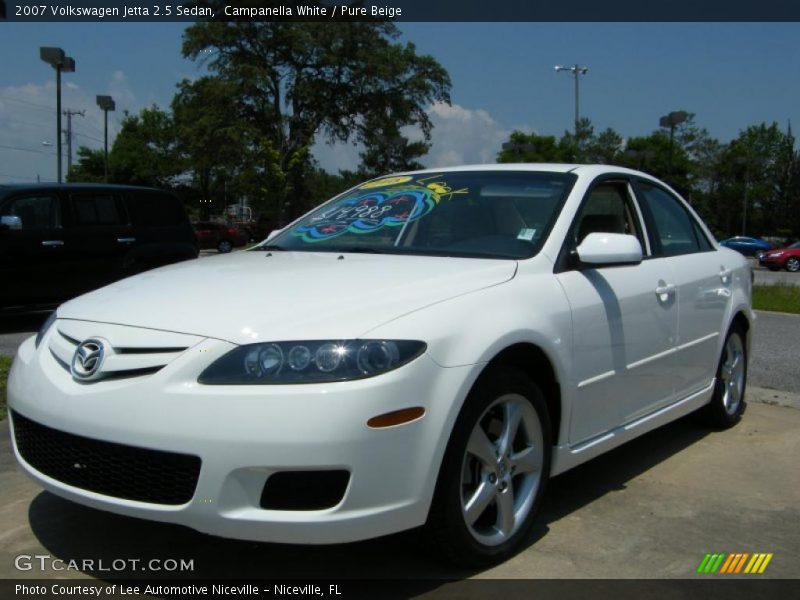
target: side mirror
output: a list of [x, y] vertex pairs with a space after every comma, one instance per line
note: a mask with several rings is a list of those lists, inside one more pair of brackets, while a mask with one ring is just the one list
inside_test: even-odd
[[588, 265], [632, 265], [642, 262], [643, 254], [639, 240], [634, 235], [595, 232], [588, 234], [577, 248], [576, 252], [581, 263]]
[[283, 231], [283, 229], [275, 229], [277, 230], [272, 230], [269, 234], [266, 239], [266, 241], [270, 241]]
[[4, 215], [0, 217], [0, 229], [17, 230], [22, 230], [22, 220], [19, 216], [9, 215]]

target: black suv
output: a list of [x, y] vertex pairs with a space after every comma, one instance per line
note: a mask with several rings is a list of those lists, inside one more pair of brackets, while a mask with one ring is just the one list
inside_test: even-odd
[[0, 312], [18, 309], [27, 310], [52, 307], [65, 300], [135, 273], [174, 262], [198, 257], [197, 242], [181, 201], [173, 195], [156, 189], [100, 184], [39, 184], [0, 186]]

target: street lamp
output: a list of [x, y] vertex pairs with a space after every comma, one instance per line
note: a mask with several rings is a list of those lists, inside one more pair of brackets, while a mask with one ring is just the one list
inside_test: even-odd
[[556, 65], [553, 69], [557, 72], [568, 71], [574, 76], [575, 86], [575, 136], [577, 141], [579, 130], [579, 79], [580, 75], [585, 75], [588, 71], [588, 67], [584, 66], [579, 66], [577, 63], [572, 66], [566, 66]]
[[676, 126], [684, 122], [688, 119], [688, 113], [684, 111], [675, 111], [659, 118], [659, 125], [664, 128], [669, 128], [670, 132], [670, 139], [668, 159], [668, 179], [672, 174], [672, 160], [673, 156], [674, 134]]
[[99, 95], [95, 97], [97, 104], [104, 112], [104, 170], [105, 182], [108, 182], [108, 126], [107, 128], [108, 120], [108, 111], [115, 111], [115, 102], [111, 96], [103, 95]]
[[65, 56], [64, 50], [56, 47], [40, 47], [40, 56], [41, 60], [51, 65], [56, 71], [56, 99], [57, 103], [56, 108], [57, 126], [56, 130], [57, 146], [57, 175], [58, 183], [62, 183], [62, 154], [61, 131], [61, 72], [67, 73], [75, 71], [75, 59]]

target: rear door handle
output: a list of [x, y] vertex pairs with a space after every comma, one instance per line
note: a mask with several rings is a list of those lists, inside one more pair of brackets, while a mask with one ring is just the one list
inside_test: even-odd
[[721, 269], [719, 273], [722, 283], [728, 283], [728, 279], [732, 273], [732, 270], [724, 267], [721, 267]]
[[134, 243], [137, 239], [133, 237], [122, 237], [117, 239], [118, 244], [119, 243], [126, 244]]
[[42, 246], [49, 247], [60, 247], [64, 245], [64, 242], [61, 240], [44, 240], [41, 242]]

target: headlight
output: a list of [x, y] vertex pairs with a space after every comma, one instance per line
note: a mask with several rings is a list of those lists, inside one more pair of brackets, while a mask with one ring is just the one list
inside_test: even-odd
[[53, 311], [41, 327], [38, 332], [35, 341], [35, 347], [38, 348], [40, 344], [42, 339], [45, 335], [49, 329], [57, 319], [57, 311]]
[[348, 340], [344, 341], [316, 340], [296, 342], [271, 342], [239, 346], [211, 364], [198, 378], [199, 383], [211, 385], [250, 385], [320, 383], [360, 379], [375, 376], [395, 369], [413, 360], [424, 352], [426, 344], [419, 341], [395, 340]]

